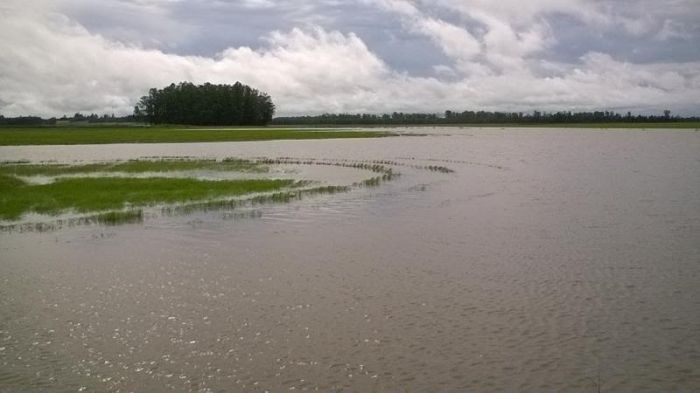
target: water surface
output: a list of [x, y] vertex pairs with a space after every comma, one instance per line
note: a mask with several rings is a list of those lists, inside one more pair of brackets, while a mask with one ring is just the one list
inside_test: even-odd
[[[374, 139], [142, 145], [1, 147], [0, 159], [58, 160], [63, 162], [137, 158], [147, 156], [248, 157], [282, 157], [393, 161], [400, 177], [375, 188], [357, 188], [346, 194], [316, 196], [288, 204], [256, 207], [255, 218], [236, 217], [225, 211], [150, 217], [144, 223], [116, 227], [80, 226], [44, 233], [0, 233], [0, 392], [130, 391], [157, 392], [290, 391], [585, 391], [658, 391], [695, 391], [700, 387], [700, 133], [684, 131], [624, 131], [438, 128], [414, 130], [430, 136]], [[456, 171], [444, 174], [420, 168], [440, 164]]]

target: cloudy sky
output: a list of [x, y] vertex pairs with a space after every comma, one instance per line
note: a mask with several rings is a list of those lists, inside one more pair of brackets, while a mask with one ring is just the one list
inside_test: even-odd
[[664, 108], [680, 114], [700, 114], [700, 0], [316, 0], [0, 0], [0, 114], [7, 116], [26, 114], [57, 116], [78, 112], [127, 114], [150, 87], [161, 87], [180, 81], [223, 83], [243, 82], [271, 94], [279, 115], [317, 114], [327, 112], [441, 112], [445, 110], [612, 110], [659, 114]]

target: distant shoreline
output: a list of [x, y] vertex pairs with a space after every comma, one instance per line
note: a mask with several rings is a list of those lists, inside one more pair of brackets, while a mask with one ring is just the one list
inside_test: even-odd
[[54, 126], [28, 127], [0, 127], [0, 146], [53, 145], [165, 143], [233, 142], [283, 140], [337, 139], [354, 138], [374, 138], [396, 136], [397, 134], [389, 132], [362, 130], [344, 130], [294, 129], [266, 128], [206, 128], [146, 126], [101, 126]]
[[286, 140], [336, 139], [361, 138], [377, 138], [401, 135], [390, 130], [404, 128], [461, 128], [480, 129], [514, 128], [531, 129], [540, 128], [598, 130], [614, 129], [623, 130], [677, 130], [696, 131], [700, 130], [700, 122], [669, 122], [667, 123], [602, 123], [580, 124], [419, 124], [393, 125], [368, 125], [354, 124], [332, 125], [291, 125], [268, 127], [207, 127], [185, 126], [148, 126], [141, 124], [100, 125], [10, 126], [0, 126], [0, 146], [45, 145], [112, 144], [172, 143], [231, 142]]
[[218, 126], [169, 124], [159, 125], [151, 125], [141, 122], [94, 123], [90, 122], [59, 122], [55, 124], [35, 125], [0, 125], [0, 131], [11, 129], [54, 129], [75, 128], [79, 129], [92, 128], [96, 129], [123, 128], [162, 129], [237, 130], [266, 130], [324, 128], [336, 129], [341, 128], [393, 128], [416, 127], [444, 127], [467, 128], [599, 128], [604, 129], [608, 128], [665, 129], [700, 129], [700, 121], [674, 121], [652, 122], [628, 122], [620, 121], [618, 122], [564, 123], [409, 123], [403, 124], [351, 123], [326, 124], [322, 123], [302, 124], [278, 124], [272, 123], [267, 126], [248, 126], [242, 125]]
[[700, 121], [684, 121], [679, 122], [653, 122], [635, 123], [631, 122], [593, 123], [529, 123], [525, 124], [513, 123], [458, 123], [454, 124], [434, 123], [423, 124], [419, 123], [409, 124], [360, 124], [356, 123], [340, 124], [299, 124], [295, 125], [289, 124], [281, 125], [273, 124], [272, 127], [277, 128], [297, 128], [301, 127], [308, 128], [404, 128], [427, 127], [464, 128], [571, 128], [596, 129], [700, 129]]

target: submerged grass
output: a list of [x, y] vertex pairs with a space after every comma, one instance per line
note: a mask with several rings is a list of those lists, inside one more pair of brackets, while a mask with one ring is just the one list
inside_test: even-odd
[[[54, 215], [62, 213], [80, 213], [77, 217], [56, 218], [52, 223], [18, 223], [0, 224], [0, 230], [48, 230], [66, 225], [91, 224], [116, 225], [126, 223], [139, 223], [144, 221], [143, 207], [161, 205], [162, 214], [184, 214], [195, 211], [223, 210], [274, 203], [286, 203], [317, 194], [331, 194], [349, 191], [357, 187], [374, 187], [399, 175], [391, 169], [392, 162], [384, 161], [355, 162], [288, 158], [244, 160], [231, 158], [220, 161], [214, 160], [183, 158], [152, 158], [139, 160], [67, 165], [50, 163], [34, 164], [27, 162], [0, 162], [0, 220], [14, 221], [29, 213]], [[377, 176], [346, 186], [312, 186], [313, 182], [306, 180], [281, 180], [259, 179], [214, 181], [188, 178], [154, 177], [139, 178], [117, 177], [108, 173], [135, 173], [198, 170], [235, 171], [268, 171], [270, 166], [281, 164], [314, 165], [329, 165], [368, 170], [374, 172]], [[24, 178], [39, 175], [53, 177], [53, 183], [37, 184], [32, 181], [26, 182]], [[81, 175], [96, 174], [103, 177], [85, 177]], [[436, 171], [442, 167], [429, 168]]]
[[215, 200], [191, 203], [173, 206], [162, 207], [161, 212], [168, 215], [177, 214], [186, 214], [198, 211], [206, 211], [228, 209], [233, 209], [246, 206], [264, 205], [274, 203], [288, 203], [296, 200], [300, 200], [307, 196], [323, 194], [333, 194], [351, 191], [351, 186], [321, 186], [317, 187], [288, 191], [282, 191], [263, 195], [259, 195], [245, 199], [229, 199]]
[[0, 163], [0, 175], [31, 176], [37, 175], [52, 176], [88, 173], [93, 172], [113, 172], [136, 173], [182, 171], [201, 170], [251, 172], [266, 172], [269, 168], [259, 163], [247, 160], [230, 158], [219, 161], [212, 159], [167, 158], [154, 160], [136, 160], [100, 163], [80, 164], [56, 164]]
[[43, 214], [57, 214], [65, 211], [74, 210], [81, 213], [118, 209], [137, 206], [146, 206], [161, 203], [180, 203], [253, 193], [274, 191], [294, 184], [293, 180], [243, 180], [215, 181], [175, 178], [71, 178], [59, 179], [52, 183], [40, 185], [31, 185], [11, 176], [0, 175], [0, 219], [9, 220], [16, 220], [26, 213], [33, 212]]
[[0, 132], [0, 145], [4, 146], [25, 145], [63, 145], [86, 144], [141, 143], [229, 142], [241, 141], [296, 140], [348, 138], [371, 138], [393, 136], [398, 135], [390, 132], [372, 131], [325, 130], [260, 128], [206, 129], [176, 128], [160, 127], [26, 127], [1, 127]]
[[139, 223], [143, 222], [143, 210], [139, 209], [140, 210], [114, 211], [108, 212], [96, 215], [93, 218], [99, 223], [107, 225], [117, 225], [131, 223]]

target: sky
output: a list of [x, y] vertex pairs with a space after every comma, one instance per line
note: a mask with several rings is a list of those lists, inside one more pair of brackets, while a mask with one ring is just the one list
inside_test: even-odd
[[160, 88], [183, 81], [233, 84], [238, 80], [271, 95], [279, 116], [336, 113], [442, 112], [472, 110], [513, 111], [570, 111], [609, 110], [660, 115], [665, 108], [682, 115], [700, 115], [700, 0], [314, 0], [1, 0], [0, 5], [0, 114], [7, 116], [29, 115], [60, 116], [77, 112], [120, 115], [132, 113], [135, 103], [153, 87]]

